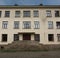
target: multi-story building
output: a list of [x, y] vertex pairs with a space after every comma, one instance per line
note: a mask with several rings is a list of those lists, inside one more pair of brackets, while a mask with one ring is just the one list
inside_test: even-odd
[[16, 41], [21, 40], [19, 41], [24, 40], [32, 40], [40, 42], [38, 43], [47, 44], [60, 44], [60, 6], [0, 6], [0, 44], [4, 45], [10, 43], [14, 42], [12, 41]]

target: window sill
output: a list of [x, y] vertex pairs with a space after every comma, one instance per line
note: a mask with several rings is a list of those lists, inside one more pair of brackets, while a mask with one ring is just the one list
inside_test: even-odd
[[56, 28], [59, 29], [60, 29], [60, 28]]
[[25, 29], [32, 29], [30, 28], [22, 28]]
[[53, 28], [47, 28], [50, 29], [55, 29]]
[[16, 29], [20, 29], [18, 28], [13, 28]]
[[7, 43], [7, 41], [0, 41], [3, 43]]
[[33, 28], [36, 29], [41, 29], [39, 28]]
[[20, 18], [20, 16], [15, 16], [15, 18]]
[[47, 16], [45, 17], [51, 18], [53, 16]]

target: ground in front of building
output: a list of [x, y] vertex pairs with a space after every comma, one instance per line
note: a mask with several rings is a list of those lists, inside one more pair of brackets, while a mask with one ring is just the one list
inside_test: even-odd
[[11, 53], [6, 52], [4, 53], [0, 53], [0, 58], [60, 58], [60, 51], [44, 51], [42, 52], [17, 52], [13, 53], [9, 52]]

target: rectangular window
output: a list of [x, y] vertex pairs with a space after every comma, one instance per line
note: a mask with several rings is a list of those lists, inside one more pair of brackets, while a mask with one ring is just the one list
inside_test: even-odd
[[48, 41], [54, 41], [54, 34], [48, 34]]
[[60, 22], [56, 22], [57, 29], [60, 29]]
[[23, 24], [23, 28], [26, 29], [30, 29], [31, 27], [31, 22], [29, 21], [24, 21]]
[[39, 29], [40, 27], [40, 22], [38, 21], [34, 21], [34, 27], [35, 29]]
[[60, 17], [60, 15], [59, 11], [55, 11], [55, 17]]
[[19, 21], [14, 21], [14, 29], [19, 29]]
[[15, 11], [15, 17], [20, 17], [20, 11]]
[[39, 17], [39, 11], [36, 10], [34, 11], [33, 12], [34, 17]]
[[10, 11], [5, 11], [5, 17], [10, 17]]
[[40, 41], [40, 34], [36, 34], [34, 35], [35, 41]]
[[48, 29], [53, 29], [53, 21], [48, 21]]
[[19, 39], [19, 35], [18, 34], [14, 34], [14, 41], [18, 41]]
[[58, 41], [60, 41], [60, 34], [57, 34]]
[[46, 13], [47, 18], [48, 17], [52, 17], [51, 10], [47, 10]]
[[8, 21], [3, 21], [2, 23], [2, 27], [3, 29], [7, 29], [8, 23]]
[[2, 34], [2, 42], [7, 42], [7, 34]]
[[2, 14], [2, 11], [0, 11], [0, 18]]
[[30, 17], [31, 15], [30, 11], [23, 11], [23, 17]]

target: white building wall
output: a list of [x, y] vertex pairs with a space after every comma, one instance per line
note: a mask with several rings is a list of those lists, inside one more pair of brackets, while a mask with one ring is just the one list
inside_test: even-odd
[[[0, 9], [2, 12], [2, 17], [0, 19], [0, 44], [5, 44], [12, 43], [14, 41], [13, 36], [14, 38], [13, 34], [18, 34], [18, 32], [35, 32], [36, 34], [40, 34], [40, 42], [38, 43], [47, 44], [60, 44], [60, 42], [57, 41], [57, 34], [60, 34], [60, 30], [56, 29], [56, 21], [60, 21], [60, 18], [56, 18], [54, 15], [54, 11], [58, 9]], [[24, 21], [31, 21], [31, 29], [23, 29], [23, 24], [22, 26], [23, 22]], [[24, 18], [23, 15], [23, 11], [25, 11], [26, 10], [30, 10], [31, 12], [31, 17], [29, 18]], [[14, 21], [20, 21], [20, 28], [19, 29], [15, 29], [13, 28], [14, 26]], [[1, 41], [2, 39], [2, 34], [8, 34], [8, 41], [7, 42], [3, 42]], [[2, 29], [2, 21], [8, 21], [8, 29]], [[34, 29], [34, 21], [40, 21], [40, 29]], [[54, 34], [54, 42], [49, 42], [48, 39], [48, 34]], [[52, 12], [52, 17], [51, 18], [47, 18], [46, 15], [46, 10], [51, 10]], [[53, 21], [54, 25], [54, 28], [52, 29], [48, 29], [48, 21]], [[15, 18], [15, 11], [17, 10], [21, 11], [21, 17], [19, 18]], [[39, 17], [35, 18], [33, 16], [33, 10], [39, 10]], [[10, 16], [11, 17], [7, 18], [4, 17], [5, 11], [10, 11]], [[21, 38], [20, 40], [22, 40]], [[21, 35], [21, 37], [22, 37], [22, 36]]]

